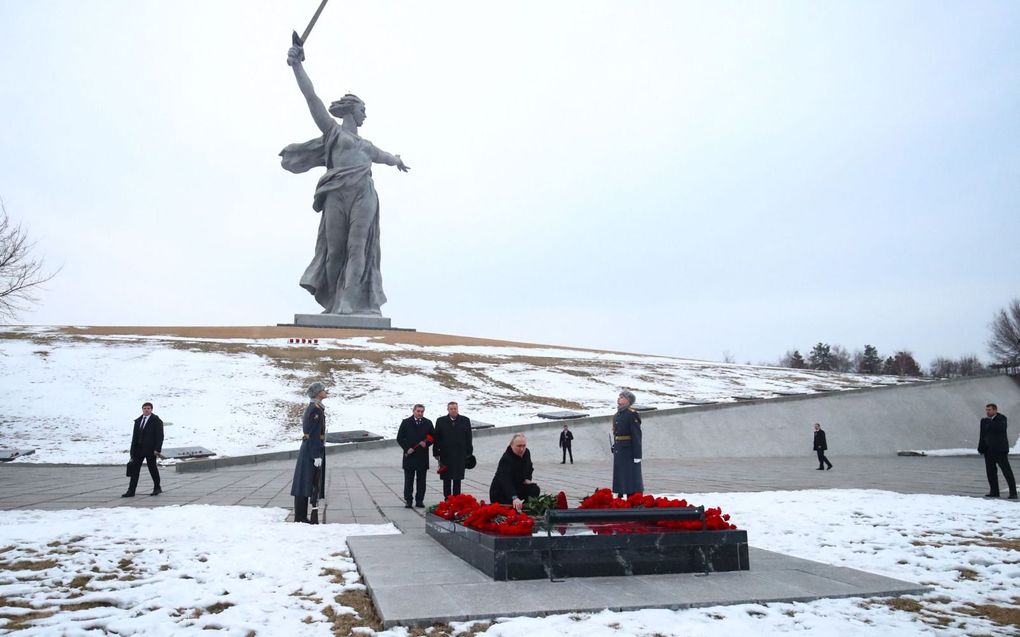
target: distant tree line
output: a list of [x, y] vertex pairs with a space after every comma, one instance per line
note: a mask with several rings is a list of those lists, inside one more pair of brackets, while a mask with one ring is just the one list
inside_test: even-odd
[[[884, 358], [879, 353], [876, 347], [869, 344], [851, 353], [841, 345], [818, 342], [805, 357], [798, 349], [787, 351], [779, 362], [779, 366], [797, 369], [920, 377], [926, 375], [909, 350], [900, 350]], [[986, 365], [975, 355], [966, 355], [956, 359], [939, 356], [930, 363], [927, 374], [932, 377], [943, 378], [983, 375], [993, 372], [1020, 373], [1020, 298], [1015, 298], [1006, 307], [995, 314], [989, 326], [992, 334], [988, 343], [989, 351], [995, 362]]]
[[919, 377], [924, 375], [912, 353], [906, 350], [897, 351], [893, 355], [883, 358], [875, 346], [868, 344], [861, 350], [856, 350], [852, 353], [841, 345], [818, 342], [810, 351], [806, 359], [797, 349], [786, 352], [779, 363], [780, 366], [798, 369], [809, 369], [827, 371], [861, 373], [859, 374], [910, 376]]

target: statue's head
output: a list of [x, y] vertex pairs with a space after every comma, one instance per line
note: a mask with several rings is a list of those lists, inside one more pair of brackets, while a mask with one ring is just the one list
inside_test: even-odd
[[331, 115], [341, 119], [348, 115], [352, 115], [355, 119], [355, 123], [359, 126], [363, 123], [366, 117], [365, 103], [360, 98], [353, 94], [348, 93], [339, 100], [332, 102], [328, 110]]

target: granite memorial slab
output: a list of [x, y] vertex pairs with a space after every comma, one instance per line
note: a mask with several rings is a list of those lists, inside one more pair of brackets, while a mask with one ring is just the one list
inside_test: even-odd
[[188, 447], [168, 448], [164, 448], [162, 454], [166, 459], [171, 459], [205, 458], [217, 455], [216, 453], [202, 446], [186, 446]]
[[326, 442], [333, 443], [342, 443], [365, 442], [369, 441], [382, 440], [383, 436], [363, 430], [346, 430], [348, 431], [328, 432], [326, 435]]
[[598, 533], [599, 524], [575, 525], [567, 524], [558, 526], [549, 533], [543, 532], [528, 536], [502, 536], [475, 530], [429, 513], [426, 517], [426, 533], [452, 553], [496, 581], [547, 579], [559, 577], [595, 577], [687, 573], [708, 573], [749, 569], [747, 536], [744, 530], [710, 531], [684, 531], [654, 527], [642, 533]]
[[546, 419], [560, 420], [580, 418], [589, 416], [585, 413], [567, 410], [561, 410], [559, 411], [542, 412], [537, 414], [538, 417]]
[[33, 449], [0, 449], [0, 462], [8, 462], [14, 460], [19, 457], [34, 454], [35, 450]]
[[636, 411], [640, 412], [649, 411], [653, 411], [658, 409], [658, 407], [639, 404], [636, 404], [631, 407]]
[[495, 428], [495, 424], [485, 422], [472, 419], [471, 422], [471, 426], [472, 430], [476, 430], [487, 429]]

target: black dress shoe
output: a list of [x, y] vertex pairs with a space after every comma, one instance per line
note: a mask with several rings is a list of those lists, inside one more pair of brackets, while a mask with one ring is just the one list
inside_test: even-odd
[[405, 501], [405, 508], [412, 508], [412, 504], [410, 500], [406, 500], [408, 501]]
[[121, 495], [122, 498], [133, 497], [136, 495], [133, 491], [128, 491]]
[[833, 467], [833, 465], [828, 465], [826, 469], [829, 470], [831, 470]]
[[823, 467], [819, 467], [815, 470], [824, 470], [824, 468]]
[[990, 498], [999, 498], [1001, 494], [997, 493], [988, 493], [983, 496], [983, 497]]
[[156, 486], [150, 495], [152, 496], [156, 496], [162, 493], [163, 492], [161, 488]]
[[420, 508], [425, 508], [424, 502], [416, 502], [415, 505], [415, 507]]
[[1015, 500], [1018, 499], [1018, 494], [1016, 493], [1012, 493], [1014, 494], [1010, 494], [1007, 499], [1011, 499]]

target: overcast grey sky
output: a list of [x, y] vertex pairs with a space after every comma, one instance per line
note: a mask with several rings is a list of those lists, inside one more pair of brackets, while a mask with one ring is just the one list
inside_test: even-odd
[[[379, 165], [374, 172], [382, 208], [383, 283], [390, 302], [382, 308], [395, 325], [427, 331], [713, 359], [730, 351], [738, 362], [776, 360], [787, 350], [825, 341], [854, 349], [873, 343], [883, 355], [909, 348], [925, 367], [935, 355], [986, 354], [987, 322], [1020, 288], [1020, 2], [411, 2], [330, 0], [306, 47], [306, 68], [326, 103], [351, 90], [368, 103], [364, 136], [386, 151], [403, 154], [411, 173]], [[34, 324], [264, 325], [292, 321], [294, 313], [321, 310], [297, 282], [312, 255], [318, 219], [310, 204], [320, 170], [293, 176], [278, 165], [281, 147], [319, 134], [285, 62], [291, 28], [302, 29], [319, 2], [3, 0], [0, 4], [0, 192], [11, 215], [25, 224], [49, 265], [64, 267], [23, 322]]]

